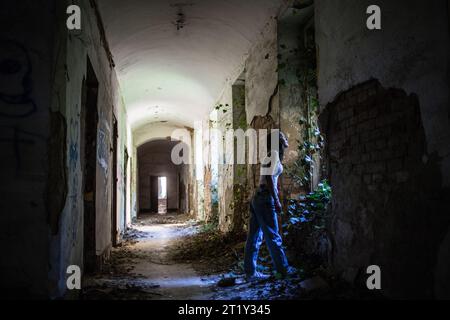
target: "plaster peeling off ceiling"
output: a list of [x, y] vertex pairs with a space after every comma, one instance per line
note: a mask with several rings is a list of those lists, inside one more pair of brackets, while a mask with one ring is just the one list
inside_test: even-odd
[[[203, 119], [212, 108], [222, 90], [226, 80], [238, 67], [251, 44], [257, 37], [271, 17], [277, 14], [283, 0], [190, 0], [186, 3], [181, 0], [97, 0], [105, 27], [107, 36], [114, 58], [118, 75], [128, 114], [133, 129], [155, 122], [166, 121], [170, 123], [192, 127], [195, 121]], [[182, 28], [176, 28], [180, 26], [180, 11]]]

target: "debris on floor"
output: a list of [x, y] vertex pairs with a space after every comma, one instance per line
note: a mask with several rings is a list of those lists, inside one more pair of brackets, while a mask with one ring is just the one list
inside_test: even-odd
[[197, 233], [179, 240], [171, 250], [170, 254], [173, 261], [192, 263], [200, 273], [208, 275], [229, 271], [235, 265], [237, 261], [243, 258], [245, 242], [245, 235], [225, 235], [216, 230], [211, 229]]
[[236, 278], [234, 277], [227, 277], [219, 280], [217, 284], [220, 287], [227, 287], [234, 286], [236, 283]]
[[207, 277], [203, 280], [188, 263], [171, 261], [167, 254], [171, 246], [177, 239], [185, 237], [197, 232], [197, 223], [185, 215], [146, 215], [141, 217], [133, 227], [127, 229], [119, 246], [113, 248], [109, 259], [103, 265], [101, 270], [84, 278], [80, 298], [86, 300], [136, 300], [159, 299], [183, 299], [194, 298], [210, 292], [209, 287], [211, 280]]
[[134, 227], [128, 229], [120, 246], [113, 249], [109, 260], [104, 265], [101, 271], [86, 278], [84, 282], [81, 298], [87, 300], [104, 300], [187, 299], [244, 300], [338, 299], [361, 297], [360, 293], [355, 293], [354, 289], [337, 280], [323, 267], [304, 259], [303, 265], [296, 263], [297, 273], [285, 279], [280, 279], [274, 275], [270, 256], [265, 245], [261, 247], [258, 260], [258, 271], [271, 276], [267, 280], [247, 281], [243, 273], [243, 261], [245, 241], [245, 234], [235, 235], [226, 235], [190, 220], [188, 216], [158, 215], [141, 217]]

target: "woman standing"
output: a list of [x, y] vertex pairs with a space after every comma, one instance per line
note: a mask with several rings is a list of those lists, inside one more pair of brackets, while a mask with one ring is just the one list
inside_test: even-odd
[[[267, 136], [267, 146], [268, 154], [262, 162], [259, 187], [252, 199], [250, 206], [250, 219], [248, 235], [245, 249], [244, 268], [247, 280], [257, 280], [269, 277], [256, 271], [257, 258], [260, 246], [264, 237], [276, 271], [283, 276], [294, 273], [295, 269], [289, 266], [285, 253], [282, 246], [282, 240], [278, 230], [278, 223], [277, 214], [281, 212], [281, 205], [278, 192], [278, 181], [283, 169], [282, 161], [285, 149], [289, 146], [285, 136], [281, 131], [275, 130]], [[278, 135], [278, 142], [279, 147], [272, 148], [272, 135]]]

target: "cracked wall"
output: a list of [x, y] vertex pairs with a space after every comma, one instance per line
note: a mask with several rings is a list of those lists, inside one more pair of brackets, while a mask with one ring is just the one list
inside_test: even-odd
[[428, 3], [417, 1], [381, 1], [377, 4], [382, 8], [382, 32], [371, 32], [365, 26], [364, 13], [370, 1], [351, 1], [333, 2], [318, 0], [315, 4], [316, 30], [319, 70], [319, 100], [324, 112], [321, 119], [330, 118], [327, 137], [328, 147], [327, 156], [333, 196], [331, 235], [334, 241], [332, 262], [348, 281], [362, 281], [361, 267], [371, 264], [381, 264], [384, 280], [383, 294], [392, 297], [448, 297], [448, 256], [442, 248], [448, 248], [448, 201], [443, 194], [448, 193], [450, 170], [450, 126], [448, 120], [448, 59], [449, 55], [447, 1]]
[[[235, 129], [242, 128], [245, 132], [246, 128], [261, 129], [277, 128], [279, 118], [278, 91], [278, 72], [277, 20], [272, 17], [266, 24], [260, 35], [255, 41], [240, 67], [225, 85], [224, 91], [217, 105], [222, 107], [216, 110], [215, 127], [224, 132], [228, 129]], [[218, 186], [219, 212], [219, 227], [222, 232], [229, 232], [245, 229], [249, 213], [248, 204], [253, 191], [259, 182], [259, 165], [246, 165], [218, 164], [218, 179], [214, 180], [214, 173], [212, 180], [217, 181]], [[244, 88], [237, 88], [237, 79], [246, 84]], [[245, 95], [238, 94], [238, 90], [245, 91]], [[230, 145], [227, 150], [231, 150]]]
[[450, 223], [449, 209], [450, 205], [445, 195], [449, 192], [440, 186], [442, 179], [438, 165], [439, 158], [436, 153], [428, 154], [417, 96], [409, 95], [398, 89], [385, 89], [376, 81], [369, 81], [342, 93], [322, 114], [323, 128], [327, 138], [328, 177], [333, 189], [331, 225], [330, 230], [333, 244], [332, 264], [349, 282], [359, 281], [358, 277], [364, 277], [366, 266], [373, 264], [379, 265], [383, 273], [383, 293], [388, 296], [417, 298], [433, 296], [433, 273], [439, 246]]
[[[291, 10], [278, 19], [270, 18], [259, 38], [254, 43], [241, 67], [234, 77], [227, 84], [218, 104], [224, 106], [216, 111], [217, 121], [216, 127], [223, 131], [241, 128], [245, 130], [250, 128], [255, 130], [264, 129], [268, 130], [279, 128], [287, 134], [290, 143], [290, 147], [286, 158], [286, 162], [292, 161], [296, 155], [297, 142], [301, 137], [301, 131], [298, 122], [304, 109], [302, 102], [302, 95], [298, 79], [300, 46], [301, 40], [298, 36], [298, 27], [307, 23], [314, 13], [311, 7], [298, 16], [294, 17]], [[219, 206], [219, 226], [221, 231], [228, 232], [234, 230], [245, 230], [249, 215], [249, 202], [255, 190], [259, 184], [259, 164], [235, 165], [225, 164], [219, 166], [218, 193], [220, 201]], [[293, 189], [288, 187], [289, 191], [285, 191], [284, 196], [291, 195]], [[282, 184], [288, 184], [290, 180], [283, 176]], [[244, 94], [240, 95], [241, 90]]]
[[[300, 9], [288, 8], [278, 19], [278, 63], [280, 118], [280, 128], [288, 139], [289, 147], [286, 151], [284, 162], [286, 170], [282, 177], [283, 193], [286, 198], [294, 198], [316, 187], [320, 179], [320, 157], [311, 155], [315, 162], [311, 167], [312, 176], [309, 183], [304, 182], [302, 186], [293, 180], [291, 176], [296, 171], [295, 167], [300, 157], [305, 157], [298, 151], [305, 142], [316, 143], [317, 139], [313, 132], [316, 119], [315, 108], [317, 97], [317, 78], [314, 30], [314, 7], [312, 3]], [[285, 174], [291, 170], [291, 175]]]
[[[57, 151], [65, 153], [67, 176], [67, 196], [59, 217], [58, 232], [50, 238], [49, 284], [52, 296], [57, 297], [66, 292], [66, 269], [68, 265], [78, 265], [83, 269], [83, 214], [84, 210], [83, 177], [81, 143], [81, 121], [82, 87], [86, 74], [88, 56], [99, 83], [97, 109], [98, 115], [96, 163], [96, 190], [95, 194], [96, 220], [95, 230], [96, 234], [95, 247], [98, 267], [108, 257], [112, 242], [111, 236], [112, 196], [112, 178], [117, 175], [117, 230], [119, 234], [125, 230], [130, 218], [127, 214], [131, 210], [130, 192], [131, 176], [130, 159], [125, 159], [126, 152], [131, 153], [132, 149], [130, 132], [124, 107], [112, 62], [94, 4], [87, 0], [82, 0], [74, 2], [82, 8], [82, 31], [68, 31], [65, 26], [66, 8], [64, 2], [59, 3], [57, 11], [62, 13], [57, 16], [64, 18], [57, 29], [59, 32], [56, 44], [57, 59], [55, 59], [55, 79], [53, 91], [54, 102], [52, 106], [53, 111], [62, 115], [67, 127], [65, 147]], [[113, 146], [113, 114], [118, 122], [118, 146]], [[112, 173], [112, 149], [117, 148], [118, 158], [117, 173]], [[51, 161], [50, 166], [56, 165]]]

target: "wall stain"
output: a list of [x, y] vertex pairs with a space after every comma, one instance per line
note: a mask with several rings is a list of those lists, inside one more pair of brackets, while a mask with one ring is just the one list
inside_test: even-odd
[[47, 198], [48, 222], [50, 226], [52, 234], [56, 235], [58, 231], [60, 215], [64, 208], [68, 192], [67, 176], [66, 155], [67, 144], [66, 143], [67, 125], [64, 116], [58, 112], [50, 112], [50, 137], [48, 143], [50, 169], [48, 173]]

